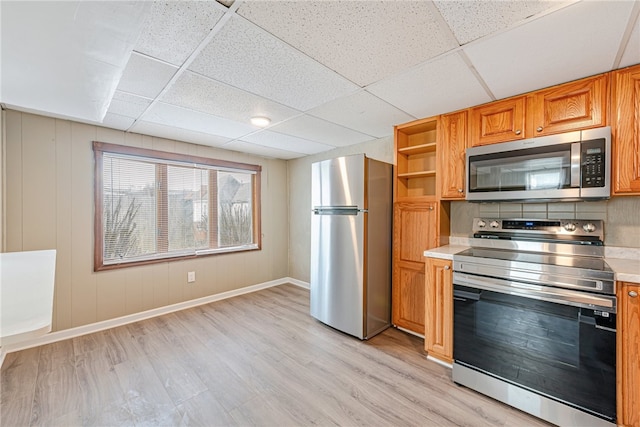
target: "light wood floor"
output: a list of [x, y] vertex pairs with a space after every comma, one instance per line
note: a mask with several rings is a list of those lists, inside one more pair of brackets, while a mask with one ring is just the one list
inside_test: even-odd
[[292, 285], [281, 286], [81, 337], [7, 355], [1, 374], [0, 425], [5, 426], [49, 425], [70, 426], [76, 425], [225, 426], [306, 426], [310, 425], [369, 426], [433, 426], [437, 425], [482, 426], [547, 426], [543, 422], [451, 382], [450, 370], [426, 359], [422, 340], [392, 328], [366, 342], [342, 334], [309, 317], [308, 291]]

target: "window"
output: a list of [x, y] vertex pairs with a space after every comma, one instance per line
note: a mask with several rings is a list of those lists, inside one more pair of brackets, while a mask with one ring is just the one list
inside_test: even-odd
[[259, 203], [261, 166], [259, 166], [117, 145], [94, 142], [95, 168], [95, 238], [94, 271], [227, 252], [260, 249], [260, 230]]

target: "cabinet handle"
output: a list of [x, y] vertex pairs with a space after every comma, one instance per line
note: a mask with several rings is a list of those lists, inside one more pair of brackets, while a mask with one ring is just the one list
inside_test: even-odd
[[634, 298], [638, 296], [638, 293], [635, 291], [629, 291], [628, 294], [630, 297]]
[[543, 127], [541, 126], [537, 127], [536, 130], [537, 132], [541, 132], [543, 129]]
[[429, 206], [429, 210], [433, 210], [434, 209], [433, 206]]
[[521, 130], [516, 130], [515, 133], [516, 135], [520, 135], [521, 134]]
[[450, 266], [449, 265], [445, 265], [444, 268], [444, 270], [450, 270]]
[[458, 190], [456, 190], [460, 193], [463, 193], [464, 190], [462, 188], [458, 188]]

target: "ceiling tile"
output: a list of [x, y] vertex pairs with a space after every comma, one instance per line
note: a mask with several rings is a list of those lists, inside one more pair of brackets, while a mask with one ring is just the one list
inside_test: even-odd
[[587, 2], [575, 4], [509, 31], [468, 46], [464, 49], [474, 66], [498, 99], [546, 87], [611, 70], [634, 2], [622, 1]]
[[318, 107], [308, 112], [309, 114], [369, 135], [378, 138], [390, 135], [392, 134], [394, 125], [414, 120], [416, 118], [411, 116], [365, 91], [361, 91], [355, 94], [341, 98]]
[[393, 105], [417, 117], [428, 117], [492, 101], [490, 97], [478, 80], [458, 53], [454, 53], [437, 60], [420, 65], [404, 73], [399, 74], [369, 86], [366, 90]]
[[171, 63], [179, 66], [185, 61], [208, 34], [224, 14], [224, 8], [216, 3], [202, 1], [154, 1], [143, 31], [134, 49], [145, 54]]
[[229, 138], [237, 138], [249, 134], [257, 129], [253, 126], [233, 121], [204, 113], [186, 109], [162, 103], [156, 103], [143, 115], [142, 120], [154, 123], [163, 124], [193, 131]]
[[2, 1], [0, 26], [2, 75], [0, 90], [0, 101], [37, 111], [83, 120], [102, 121], [131, 51], [140, 32], [147, 7], [144, 2], [44, 2]]
[[335, 147], [292, 136], [270, 131], [271, 130], [263, 130], [241, 138], [243, 141], [283, 150], [306, 154], [313, 154], [329, 150], [335, 148]]
[[100, 125], [111, 128], [125, 131], [129, 129], [133, 125], [135, 118], [108, 112]]
[[293, 48], [240, 17], [234, 15], [191, 64], [190, 69], [214, 79], [303, 111], [358, 90], [357, 86]]
[[118, 91], [116, 91], [109, 107], [108, 113], [133, 118], [138, 118], [148, 107], [153, 102], [149, 99], [141, 97]]
[[284, 134], [290, 135], [337, 147], [350, 145], [372, 140], [373, 137], [312, 116], [304, 114], [281, 123], [270, 127], [269, 130]]
[[460, 44], [464, 44], [482, 37], [507, 28], [532, 16], [550, 9], [556, 9], [568, 3], [575, 1], [541, 0], [509, 1], [472, 1], [464, 0], [460, 1], [440, 0], [433, 0], [436, 6], [453, 32]]
[[162, 98], [163, 102], [180, 106], [194, 110], [200, 111], [248, 124], [252, 116], [265, 116], [270, 118], [273, 123], [285, 120], [301, 113], [296, 110], [247, 92], [213, 80], [203, 76], [187, 71], [181, 75]]
[[292, 152], [264, 146], [242, 141], [233, 141], [221, 148], [230, 150], [272, 158], [285, 159], [284, 160], [298, 158], [306, 155], [302, 153]]
[[640, 16], [638, 16], [634, 28], [624, 52], [620, 65], [620, 67], [626, 67], [631, 65], [640, 64]]
[[149, 98], [155, 98], [164, 88], [176, 72], [178, 68], [143, 55], [133, 52], [125, 69], [117, 89], [121, 91]]
[[178, 128], [172, 125], [167, 125], [159, 123], [155, 123], [144, 121], [139, 121], [134, 125], [130, 131], [136, 133], [181, 141], [189, 142], [202, 145], [220, 147], [232, 139], [190, 130]]
[[253, 1], [243, 2], [238, 9], [238, 13], [298, 49], [361, 86], [365, 86], [401, 70], [429, 59], [458, 46], [448, 31], [442, 31], [437, 9], [429, 1], [348, 1]]

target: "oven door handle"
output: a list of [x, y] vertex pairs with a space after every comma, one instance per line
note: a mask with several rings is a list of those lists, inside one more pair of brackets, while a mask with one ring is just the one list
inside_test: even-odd
[[589, 293], [543, 286], [511, 281], [495, 278], [471, 275], [459, 272], [454, 272], [453, 279], [454, 285], [458, 285], [506, 294], [577, 307], [600, 310], [611, 313], [616, 313], [616, 296], [597, 295]]

